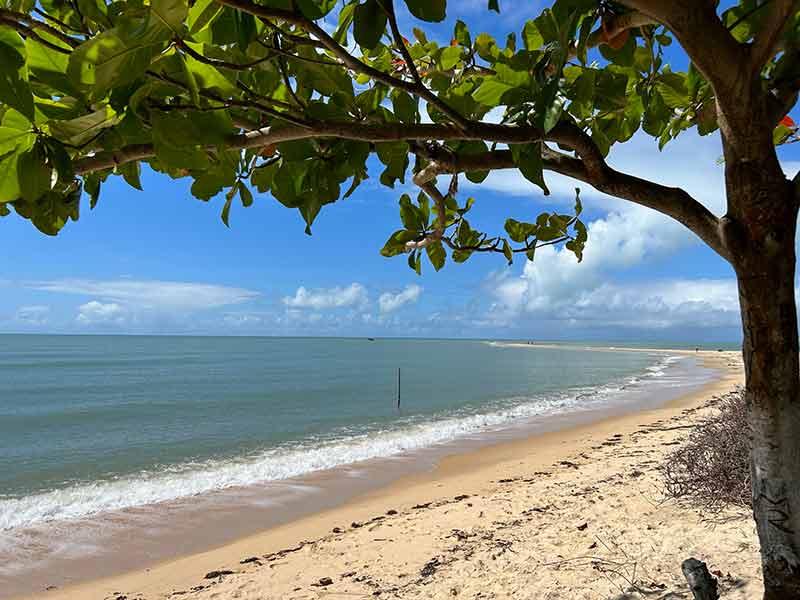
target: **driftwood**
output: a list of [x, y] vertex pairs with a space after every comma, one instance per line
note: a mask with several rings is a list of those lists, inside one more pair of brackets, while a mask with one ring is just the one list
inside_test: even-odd
[[711, 575], [705, 563], [694, 558], [690, 558], [682, 562], [682, 570], [693, 596], [694, 600], [719, 600], [718, 587], [717, 579]]

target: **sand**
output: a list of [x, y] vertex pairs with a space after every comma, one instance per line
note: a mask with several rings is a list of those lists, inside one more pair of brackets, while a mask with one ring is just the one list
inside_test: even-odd
[[691, 555], [707, 562], [712, 571], [719, 572], [725, 599], [759, 598], [759, 560], [754, 525], [746, 511], [732, 511], [709, 523], [696, 510], [665, 498], [657, 466], [702, 411], [701, 405], [714, 394], [723, 393], [742, 381], [741, 358], [736, 352], [699, 352], [706, 365], [724, 372], [719, 380], [662, 408], [607, 418], [599, 422], [496, 445], [445, 458], [432, 472], [407, 477], [346, 504], [203, 553], [184, 557], [143, 570], [62, 589], [51, 589], [29, 597], [53, 600], [154, 600], [179, 598], [230, 600], [397, 598], [529, 598], [534, 599], [665, 598], [688, 597], [679, 564]]

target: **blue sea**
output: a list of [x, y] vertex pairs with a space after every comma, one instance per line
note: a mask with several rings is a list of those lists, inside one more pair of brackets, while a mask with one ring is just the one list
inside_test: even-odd
[[[643, 398], [707, 381], [713, 374], [699, 366], [693, 357], [643, 351], [610, 351], [578, 345], [524, 346], [489, 341], [299, 338], [126, 336], [46, 336], [4, 335], [0, 337], [0, 532], [9, 540], [18, 532], [191, 498], [226, 489], [282, 481], [370, 459], [398, 456], [532, 423], [546, 417], [641, 403]], [[400, 409], [398, 405], [398, 369], [400, 380]]]

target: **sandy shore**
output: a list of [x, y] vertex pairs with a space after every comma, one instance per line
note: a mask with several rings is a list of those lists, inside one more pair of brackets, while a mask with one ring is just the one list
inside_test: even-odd
[[748, 514], [732, 512], [724, 522], [705, 523], [695, 511], [664, 499], [656, 467], [697, 415], [705, 400], [742, 382], [740, 354], [733, 352], [700, 352], [706, 366], [722, 371], [719, 381], [658, 409], [607, 418], [602, 421], [447, 457], [430, 473], [409, 476], [346, 504], [203, 553], [159, 564], [149, 569], [66, 588], [44, 591], [28, 598], [56, 600], [151, 600], [175, 598], [234, 600], [381, 598], [620, 598], [633, 587], [658, 598], [686, 593], [679, 563], [693, 555], [723, 574], [724, 598], [757, 598], [759, 588], [756, 537]]

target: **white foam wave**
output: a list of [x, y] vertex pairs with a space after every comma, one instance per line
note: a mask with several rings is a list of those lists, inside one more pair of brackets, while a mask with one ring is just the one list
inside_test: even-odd
[[503, 427], [539, 416], [558, 412], [587, 410], [601, 405], [627, 388], [641, 385], [646, 378], [662, 376], [668, 360], [682, 357], [668, 357], [638, 376], [625, 381], [546, 397], [508, 399], [507, 407], [485, 414], [475, 414], [446, 418], [414, 424], [401, 429], [372, 432], [325, 443], [298, 444], [293, 447], [270, 449], [257, 455], [230, 461], [212, 461], [146, 472], [113, 480], [87, 483], [24, 497], [0, 500], [0, 531], [28, 527], [50, 521], [85, 518], [97, 513], [155, 504], [229, 488], [281, 480], [374, 458], [397, 456], [404, 453], [449, 442], [462, 437]]

